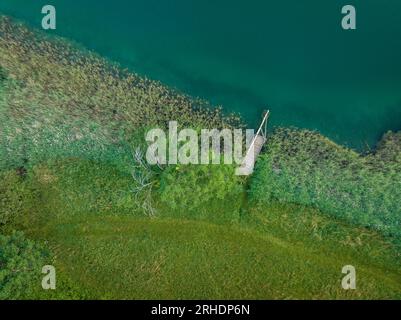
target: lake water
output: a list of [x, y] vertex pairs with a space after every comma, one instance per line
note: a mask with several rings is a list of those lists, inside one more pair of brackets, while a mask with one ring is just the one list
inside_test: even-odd
[[[51, 32], [74, 40], [138, 73], [163, 82], [188, 94], [204, 98], [215, 104], [222, 104], [225, 110], [240, 112], [251, 128], [257, 126], [263, 109], [270, 108], [272, 112], [272, 124], [316, 129], [338, 142], [350, 146], [364, 149], [367, 145], [374, 146], [384, 131], [401, 129], [401, 0], [357, 0], [349, 1], [295, 0], [265, 1], [205, 0], [118, 0], [110, 1], [88, 0], [56, 0], [48, 1], [26, 0], [1, 0], [0, 11], [18, 18], [37, 28], [41, 27], [41, 6], [52, 3], [57, 8], [57, 30]], [[351, 3], [356, 6], [357, 14], [357, 30], [344, 31], [341, 27], [341, 6]]]

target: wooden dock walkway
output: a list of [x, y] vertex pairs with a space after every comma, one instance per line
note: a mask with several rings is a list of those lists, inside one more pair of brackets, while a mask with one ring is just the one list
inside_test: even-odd
[[254, 167], [257, 159], [263, 147], [267, 140], [267, 125], [270, 114], [270, 111], [267, 111], [264, 116], [262, 122], [251, 143], [244, 158], [240, 167], [236, 169], [236, 175], [248, 176], [253, 173]]

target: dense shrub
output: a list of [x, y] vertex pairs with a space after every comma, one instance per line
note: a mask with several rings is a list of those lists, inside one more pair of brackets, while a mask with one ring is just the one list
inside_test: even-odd
[[0, 230], [9, 231], [22, 224], [24, 220], [29, 219], [33, 209], [37, 195], [36, 191], [27, 184], [25, 183], [24, 178], [20, 176], [22, 169], [18, 169], [21, 171], [11, 171], [0, 173]]
[[252, 180], [250, 193], [252, 201], [265, 203], [275, 200], [317, 207], [323, 211], [359, 225], [372, 227], [381, 231], [387, 235], [401, 237], [401, 165], [400, 140], [399, 135], [390, 134], [386, 135], [376, 153], [363, 156], [357, 153], [339, 146], [318, 134], [306, 130], [284, 129], [279, 129], [270, 137], [267, 147], [267, 152], [259, 159], [254, 176]]
[[48, 256], [45, 250], [31, 240], [27, 240], [22, 233], [16, 232], [9, 236], [0, 235], [0, 299], [17, 299], [29, 296], [35, 289], [40, 288], [41, 282], [41, 273], [42, 267], [46, 264], [46, 260]]
[[241, 181], [235, 175], [235, 171], [234, 167], [226, 165], [184, 165], [170, 166], [161, 174], [160, 187], [160, 197], [162, 202], [167, 206], [184, 214], [194, 215], [195, 214], [199, 215], [203, 209], [213, 211], [213, 205], [225, 204], [219, 208], [224, 211], [224, 206], [228, 206], [232, 215], [238, 214], [238, 207], [235, 209], [235, 203], [240, 204], [240, 195], [242, 191]]

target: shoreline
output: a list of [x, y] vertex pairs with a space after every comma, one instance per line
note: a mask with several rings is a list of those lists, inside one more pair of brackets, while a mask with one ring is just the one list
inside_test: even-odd
[[[119, 62], [111, 60], [75, 41], [61, 36], [45, 33], [16, 18], [0, 13], [0, 23], [8, 24], [7, 28], [17, 29], [15, 37], [20, 42], [28, 33], [29, 49], [34, 51], [40, 57], [41, 46], [46, 47], [56, 48], [57, 56], [53, 59], [52, 63], [58, 66], [57, 57], [60, 61], [64, 60], [60, 65], [64, 67], [65, 60], [73, 59], [65, 65], [74, 65], [74, 59], [77, 59], [77, 63], [95, 63], [105, 69], [104, 72], [115, 77], [114, 81], [123, 81], [128, 78], [135, 79], [132, 83], [141, 82], [141, 86], [154, 87], [159, 87], [164, 93], [173, 97], [173, 102], [175, 97], [181, 102], [185, 100], [186, 110], [195, 113], [199, 111], [208, 115], [216, 113], [217, 118], [221, 119], [222, 128], [225, 125], [236, 125], [243, 129], [245, 127], [241, 114], [229, 113], [224, 112], [222, 106], [212, 106], [207, 100], [196, 98], [172, 88], [156, 80], [149, 79], [123, 67]], [[368, 155], [374, 154], [379, 151], [381, 146], [386, 144], [386, 140], [399, 135], [401, 131], [393, 131], [389, 130], [384, 132], [381, 137], [375, 144], [375, 146], [366, 150], [360, 150], [350, 147], [345, 143], [338, 143], [316, 130], [291, 126], [274, 126], [272, 131], [279, 129], [286, 129], [300, 131], [310, 132], [319, 136], [330, 143], [335, 145], [342, 149], [354, 152], [364, 157]], [[18, 46], [25, 47], [23, 42], [17, 43]], [[49, 58], [47, 54], [42, 58]], [[6, 71], [12, 73], [12, 69]], [[226, 124], [223, 123], [227, 120]]]
[[[149, 86], [153, 84], [161, 86], [167, 91], [172, 94], [176, 94], [182, 97], [185, 97], [193, 102], [197, 102], [204, 107], [209, 109], [220, 108], [222, 116], [227, 117], [233, 115], [239, 118], [243, 119], [243, 115], [229, 112], [230, 111], [223, 111], [223, 106], [213, 106], [205, 99], [193, 97], [179, 90], [165, 84], [157, 80], [153, 80], [146, 77], [146, 75], [138, 74], [133, 70], [125, 68], [120, 62], [111, 60], [111, 59], [102, 55], [97, 52], [87, 48], [75, 40], [56, 35], [43, 32], [39, 29], [32, 26], [31, 24], [14, 17], [6, 15], [0, 12], [0, 19], [7, 19], [9, 23], [14, 25], [20, 29], [25, 29], [34, 34], [40, 41], [49, 42], [62, 47], [64, 46], [69, 48], [82, 56], [92, 56], [100, 60], [106, 65], [113, 69], [118, 69], [118, 72], [125, 76], [126, 75], [131, 75], [142, 79], [149, 82]], [[344, 148], [352, 150], [364, 155], [374, 152], [382, 142], [382, 139], [390, 132], [397, 133], [398, 131], [387, 130], [383, 132], [378, 140], [372, 146], [365, 145], [362, 141], [359, 143], [361, 147], [350, 146], [350, 143], [344, 142], [337, 142], [317, 130], [293, 126], [283, 126], [289, 128], [296, 128], [299, 130], [305, 130], [314, 132], [323, 136]], [[239, 120], [243, 125], [247, 125], [242, 120]], [[274, 117], [274, 109], [273, 107], [272, 112]], [[283, 127], [281, 126], [274, 126], [277, 127]], [[226, 106], [224, 109], [228, 109]]]

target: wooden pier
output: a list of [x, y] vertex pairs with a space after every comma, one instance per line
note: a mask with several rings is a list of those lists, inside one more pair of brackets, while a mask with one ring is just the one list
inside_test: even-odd
[[267, 125], [270, 114], [270, 111], [267, 111], [264, 116], [262, 122], [251, 143], [244, 158], [240, 167], [236, 169], [236, 175], [247, 176], [253, 173], [254, 167], [257, 159], [263, 147], [267, 140]]

